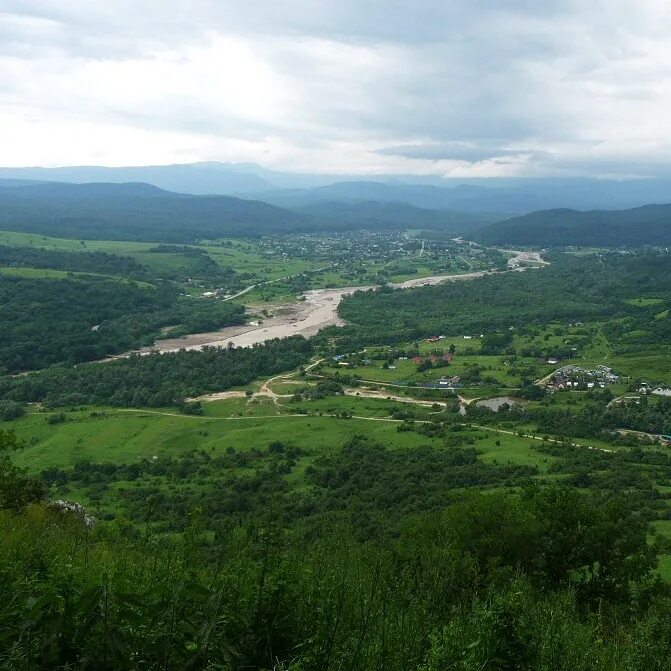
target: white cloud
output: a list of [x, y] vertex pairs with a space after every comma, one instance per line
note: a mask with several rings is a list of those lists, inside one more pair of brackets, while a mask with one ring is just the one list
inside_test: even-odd
[[277, 168], [335, 173], [404, 173], [467, 176], [563, 174], [651, 174], [669, 169], [671, 94], [671, 14], [662, 0], [597, 0], [591, 3], [519, 0], [498, 3], [424, 0], [411, 4], [394, 0], [355, 3], [351, 0], [216, 1], [132, 0], [0, 0], [0, 163], [6, 165], [95, 163], [130, 164], [206, 160], [254, 161]]

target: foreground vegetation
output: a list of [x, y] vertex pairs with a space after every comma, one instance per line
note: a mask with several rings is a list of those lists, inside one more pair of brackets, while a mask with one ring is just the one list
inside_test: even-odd
[[[316, 530], [296, 523], [288, 530], [271, 503], [242, 526], [222, 519], [213, 535], [206, 533], [206, 516], [195, 510], [181, 538], [160, 537], [121, 522], [88, 526], [81, 514], [38, 503], [37, 488], [32, 503], [11, 496], [22, 478], [5, 465], [2, 482], [0, 569], [3, 599], [0, 614], [1, 661], [5, 668], [141, 668], [376, 669], [421, 670], [497, 668], [536, 669], [668, 669], [670, 599], [667, 587], [653, 577], [656, 553], [646, 540], [646, 523], [624, 500], [593, 497], [565, 488], [525, 488], [519, 493], [473, 494], [435, 513], [408, 516], [394, 535], [375, 534], [362, 543], [356, 526], [325, 518]], [[357, 478], [342, 505], [357, 502], [362, 482]]]

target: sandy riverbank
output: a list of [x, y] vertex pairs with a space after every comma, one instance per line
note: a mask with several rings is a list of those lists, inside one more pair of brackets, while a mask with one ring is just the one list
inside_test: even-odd
[[[275, 338], [282, 338], [294, 335], [312, 336], [326, 326], [343, 324], [336, 311], [343, 297], [359, 290], [372, 290], [375, 286], [361, 286], [332, 289], [318, 289], [305, 292], [303, 300], [288, 304], [268, 306], [268, 310], [274, 316], [264, 319], [259, 326], [244, 325], [228, 327], [215, 332], [188, 335], [180, 338], [158, 340], [153, 348], [145, 348], [139, 352], [143, 354], [153, 351], [170, 352], [182, 349], [197, 350], [207, 346], [214, 347], [227, 347], [230, 343], [235, 347], [247, 347]], [[454, 275], [443, 275], [412, 279], [391, 286], [399, 288], [409, 288], [428, 285], [433, 285], [448, 281], [461, 281], [474, 279], [492, 273], [492, 270]]]
[[[142, 348], [138, 353], [143, 354], [154, 352], [172, 352], [182, 350], [198, 350], [204, 347], [248, 347], [275, 338], [281, 338], [297, 335], [310, 337], [326, 326], [343, 324], [337, 313], [338, 307], [343, 297], [359, 290], [373, 290], [375, 286], [361, 286], [330, 289], [321, 289], [306, 291], [303, 300], [285, 304], [265, 306], [272, 317], [266, 318], [259, 324], [254, 326], [250, 324], [227, 327], [214, 332], [193, 334], [177, 338], [157, 340], [153, 347]], [[499, 273], [495, 269], [458, 274], [421, 277], [390, 285], [397, 288], [408, 288], [437, 284], [449, 281], [465, 281]], [[546, 264], [537, 252], [512, 252], [520, 262]], [[523, 265], [515, 270], [524, 270]]]

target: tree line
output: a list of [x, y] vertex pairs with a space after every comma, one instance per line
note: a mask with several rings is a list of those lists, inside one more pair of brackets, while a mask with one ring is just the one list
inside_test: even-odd
[[[438, 334], [476, 334], [508, 331], [512, 325], [517, 330], [558, 321], [604, 320], [610, 322], [614, 335], [642, 331], [644, 335], [636, 341], [641, 345], [666, 345], [671, 331], [671, 317], [663, 311], [671, 305], [671, 255], [667, 253], [647, 253], [624, 255], [614, 254], [588, 256], [554, 255], [552, 264], [544, 269], [488, 276], [469, 282], [450, 283], [407, 290], [384, 287], [372, 292], [359, 291], [343, 299], [339, 308], [339, 315], [351, 324], [341, 329], [333, 327], [322, 331], [319, 342], [325, 344], [334, 343], [341, 351], [354, 351], [373, 344], [392, 344], [408, 342]], [[631, 305], [623, 300], [636, 297], [655, 297], [662, 302], [646, 306]]]
[[182, 333], [211, 330], [227, 325], [244, 323], [244, 307], [232, 303], [180, 297], [177, 287], [167, 282], [152, 288], [132, 282], [87, 276], [86, 280], [68, 279], [31, 279], [0, 275], [0, 372], [11, 373], [39, 369], [58, 363], [76, 363], [100, 359], [113, 354], [153, 343], [163, 326], [179, 327]]
[[56, 366], [25, 376], [0, 378], [0, 399], [23, 403], [40, 402], [52, 407], [87, 404], [121, 407], [164, 407], [173, 405], [187, 398], [210, 392], [221, 391], [234, 386], [244, 385], [258, 378], [293, 369], [308, 362], [313, 352], [313, 345], [300, 335], [284, 339], [276, 339], [248, 348], [205, 348], [201, 351], [186, 351], [142, 356], [136, 355], [114, 361], [72, 367]]

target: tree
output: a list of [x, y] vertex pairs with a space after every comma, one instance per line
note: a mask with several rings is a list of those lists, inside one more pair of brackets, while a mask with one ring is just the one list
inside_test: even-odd
[[19, 418], [25, 414], [25, 409], [23, 405], [15, 401], [5, 400], [0, 402], [0, 420], [5, 421], [10, 421]]
[[20, 510], [30, 503], [36, 502], [44, 498], [45, 492], [43, 484], [37, 479], [26, 477], [12, 462], [10, 456], [11, 452], [20, 448], [21, 444], [13, 432], [0, 430], [0, 509]]

